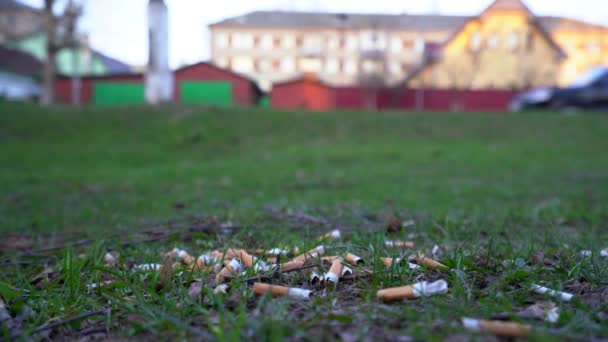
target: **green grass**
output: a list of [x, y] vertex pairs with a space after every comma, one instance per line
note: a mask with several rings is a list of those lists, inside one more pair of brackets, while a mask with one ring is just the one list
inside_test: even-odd
[[[487, 318], [500, 313], [511, 315], [543, 297], [526, 290], [534, 282], [576, 293], [571, 303], [556, 302], [563, 314], [557, 324], [514, 319], [539, 327], [534, 337], [541, 340], [557, 336], [606, 337], [608, 260], [597, 254], [608, 245], [608, 139], [608, 116], [593, 114], [565, 116], [548, 113], [508, 114], [461, 114], [344, 112], [314, 113], [192, 107], [75, 109], [61, 107], [45, 109], [2, 102], [0, 110], [0, 230], [6, 238], [2, 244], [4, 264], [0, 270], [0, 293], [24, 333], [54, 319], [62, 319], [110, 306], [111, 314], [92, 317], [52, 330], [51, 337], [79, 337], [101, 327], [113, 337], [165, 334], [174, 338], [211, 338], [222, 340], [302, 338], [329, 339], [379, 335], [391, 340], [403, 335], [436, 340], [464, 333], [458, 322], [461, 316]], [[253, 297], [249, 286], [235, 280], [228, 298], [215, 296], [210, 288], [212, 276], [199, 272], [177, 274], [160, 290], [156, 288], [160, 275], [153, 273], [146, 278], [129, 270], [134, 263], [162, 263], [163, 253], [178, 245], [197, 255], [214, 248], [238, 247], [253, 248], [298, 245], [302, 250], [315, 246], [317, 236], [335, 227], [343, 229], [343, 240], [328, 243], [328, 255], [352, 251], [367, 259], [374, 274], [341, 284], [335, 293], [316, 288], [318, 297], [307, 303]], [[453, 269], [447, 272], [400, 269], [383, 270], [378, 258], [405, 253], [384, 247], [383, 239], [407, 239], [411, 233], [417, 249], [428, 254], [436, 243], [446, 255], [440, 260]], [[381, 305], [374, 299], [376, 289], [441, 278], [449, 282], [450, 294], [401, 304]], [[188, 297], [188, 284], [194, 278], [203, 278], [204, 288], [201, 297]], [[107, 249], [120, 253], [120, 266], [104, 267], [103, 255]], [[31, 278], [42, 270], [46, 259], [53, 271], [48, 279], [31, 285]], [[91, 239], [73, 247], [31, 254], [32, 250], [83, 240]], [[86, 284], [111, 278], [116, 282], [99, 290], [86, 290]], [[416, 223], [387, 233], [389, 219]], [[293, 275], [281, 281], [308, 288], [301, 275]], [[580, 257], [582, 248], [597, 252], [590, 258]], [[503, 267], [504, 260], [517, 260], [517, 266]], [[306, 214], [328, 223], [307, 220]]]

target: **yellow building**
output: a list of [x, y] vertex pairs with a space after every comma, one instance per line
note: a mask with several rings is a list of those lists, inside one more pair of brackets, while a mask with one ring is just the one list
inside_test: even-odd
[[325, 82], [334, 85], [359, 85], [371, 76], [389, 86], [404, 83], [439, 88], [485, 88], [508, 89], [544, 85], [562, 85], [569, 82], [587, 68], [608, 63], [608, 28], [574, 19], [560, 17], [538, 16], [531, 12], [521, 0], [496, 0], [486, 10], [475, 16], [345, 14], [292, 12], [255, 12], [224, 20], [210, 26], [212, 62], [223, 68], [228, 68], [257, 80], [263, 90], [269, 90], [273, 83], [312, 73]]
[[539, 20], [520, 0], [497, 0], [476, 17], [470, 19], [449, 39], [445, 41], [435, 53], [429, 56], [420, 68], [409, 76], [409, 83], [416, 86], [428, 86], [438, 88], [469, 89], [515, 89], [538, 86], [565, 85], [587, 68], [608, 62], [608, 55], [605, 50], [608, 46], [608, 29], [604, 27], [564, 18], [545, 17]]

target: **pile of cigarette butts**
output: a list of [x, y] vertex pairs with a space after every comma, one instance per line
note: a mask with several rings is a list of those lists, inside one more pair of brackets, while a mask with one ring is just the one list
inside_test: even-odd
[[[184, 250], [176, 248], [165, 254], [165, 264], [143, 264], [133, 266], [133, 270], [141, 272], [160, 271], [169, 264], [173, 270], [187, 268], [193, 271], [215, 274], [215, 294], [225, 294], [229, 291], [231, 280], [238, 276], [294, 272], [302, 272], [311, 284], [326, 291], [336, 290], [341, 279], [356, 279], [355, 274], [373, 274], [369, 262], [350, 252], [341, 255], [329, 256], [324, 255], [326, 250], [325, 245], [320, 245], [301, 254], [297, 247], [248, 250], [233, 248], [229, 248], [223, 251], [216, 250], [205, 253], [196, 258]], [[432, 282], [424, 281], [397, 287], [379, 289], [376, 294], [378, 300], [385, 303], [398, 302], [418, 298], [448, 293], [448, 283], [442, 279]], [[531, 325], [502, 321], [477, 319], [464, 317], [461, 324], [466, 330], [487, 332], [499, 336], [511, 337], [528, 336], [532, 330]], [[383, 257], [378, 260], [387, 269], [397, 266], [423, 271], [434, 270], [442, 272], [450, 272], [450, 268], [422, 254], [411, 253], [405, 257]], [[315, 294], [315, 290], [262, 283], [259, 276], [251, 289], [256, 296], [289, 297], [299, 300], [308, 300]], [[558, 298], [562, 301], [571, 301], [573, 294], [551, 289], [534, 283], [529, 291]], [[415, 248], [412, 241], [385, 241], [385, 246], [390, 248], [405, 249]], [[341, 238], [340, 230], [334, 230], [318, 238], [320, 242], [330, 242]], [[545, 313], [544, 319], [550, 322], [556, 322], [560, 316], [556, 307]], [[105, 255], [106, 264], [113, 264], [117, 261], [110, 252]], [[600, 252], [602, 256], [608, 256], [608, 248]], [[94, 289], [105, 284], [92, 284]], [[585, 251], [583, 255], [591, 255]]]

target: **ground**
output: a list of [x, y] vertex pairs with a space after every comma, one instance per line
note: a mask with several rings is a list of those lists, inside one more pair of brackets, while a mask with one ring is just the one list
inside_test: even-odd
[[[608, 116], [598, 114], [560, 115], [552, 113], [500, 114], [474, 114], [338, 112], [315, 113], [193, 107], [129, 108], [48, 108], [4, 103], [0, 105], [0, 251], [0, 295], [7, 308], [0, 310], [4, 338], [32, 335], [53, 338], [146, 338], [158, 333], [170, 338], [234, 340], [315, 340], [322, 339], [453, 340], [490, 337], [465, 331], [459, 321], [463, 317], [508, 319], [533, 326], [533, 340], [608, 338], [608, 259], [599, 253], [608, 246]], [[359, 254], [366, 262], [332, 291], [308, 283], [305, 270], [282, 274], [267, 273], [257, 280], [253, 271], [232, 280], [228, 295], [213, 294], [215, 275], [181, 267], [172, 272], [133, 272], [133, 264], [165, 263], [164, 254], [177, 246], [196, 256], [213, 249], [242, 248], [249, 250], [297, 245], [302, 252], [323, 243], [328, 255]], [[449, 285], [448, 294], [388, 304], [376, 300], [377, 289], [445, 278]], [[251, 289], [254, 280], [314, 289], [311, 301], [253, 296]], [[414, 255], [422, 252], [449, 266], [449, 270], [411, 269], [397, 265], [385, 270], [381, 257]], [[520, 311], [536, 303], [552, 301], [562, 313], [556, 324], [523, 316]], [[575, 294], [569, 303], [529, 291], [533, 282]], [[414, 249], [387, 247], [384, 240], [413, 240]], [[317, 237], [334, 229], [341, 229], [341, 239], [319, 241]], [[117, 257], [117, 265], [106, 265], [103, 256], [108, 250]], [[113, 283], [90, 290], [86, 285], [108, 280]], [[581, 255], [583, 250], [593, 251], [590, 257]]]

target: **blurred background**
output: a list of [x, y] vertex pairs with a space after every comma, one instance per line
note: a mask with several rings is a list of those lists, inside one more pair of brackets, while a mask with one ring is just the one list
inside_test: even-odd
[[581, 109], [605, 109], [608, 105], [608, 74], [604, 66], [608, 63], [608, 3], [602, 0], [560, 1], [538, 0], [475, 0], [464, 3], [445, 0], [411, 1], [323, 1], [233, 0], [219, 6], [212, 6], [196, 0], [0, 0], [0, 96], [13, 100], [36, 100], [43, 104], [58, 103], [109, 105], [172, 102], [214, 105], [270, 106], [283, 109], [329, 110], [346, 108], [457, 111], [518, 111], [530, 108], [545, 108], [570, 111]]

